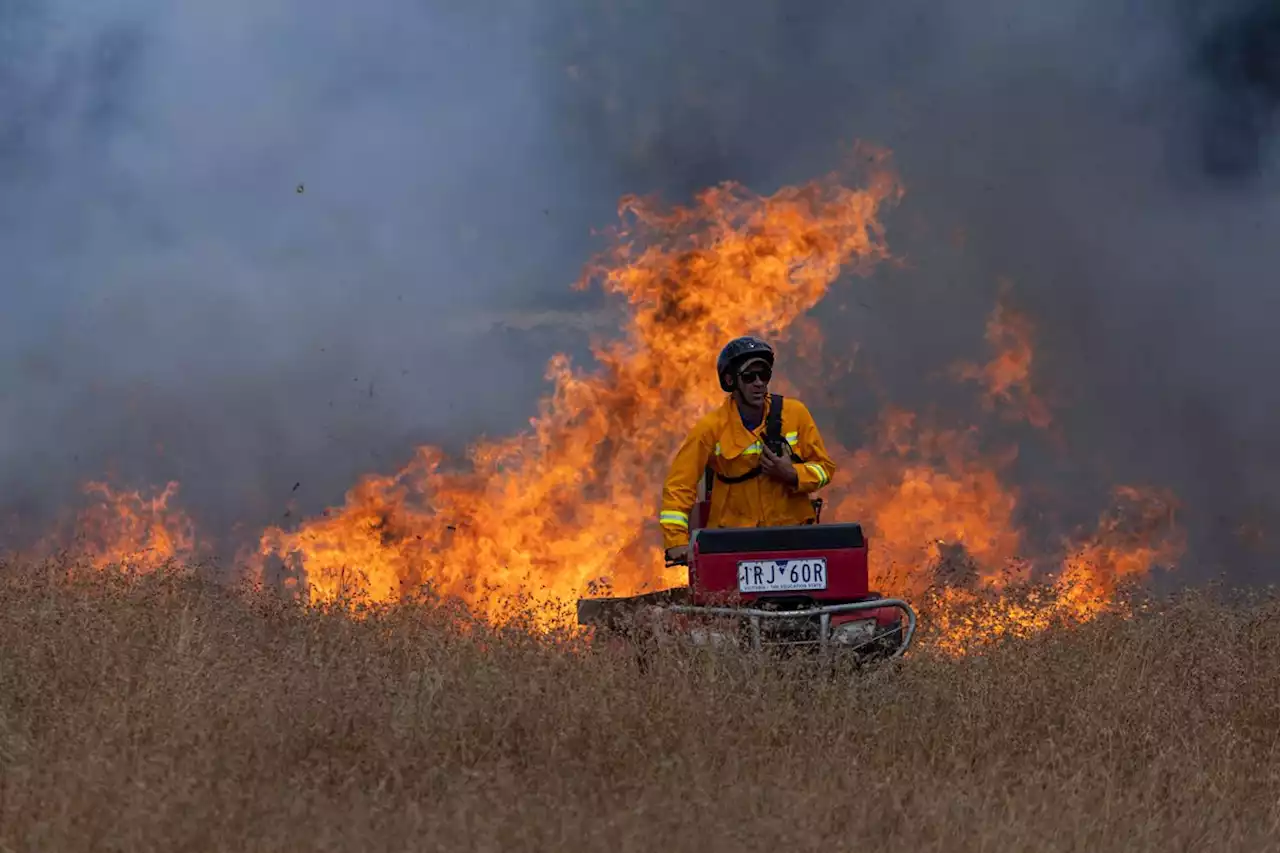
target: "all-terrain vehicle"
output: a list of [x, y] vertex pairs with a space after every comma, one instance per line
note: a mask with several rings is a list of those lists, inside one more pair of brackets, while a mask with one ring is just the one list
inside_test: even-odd
[[[695, 523], [691, 532], [688, 586], [622, 598], [590, 598], [578, 600], [578, 624], [594, 626], [598, 634], [621, 636], [641, 624], [647, 636], [661, 638], [679, 634], [698, 644], [736, 645], [744, 648], [840, 650], [863, 660], [900, 657], [909, 648], [916, 626], [916, 614], [907, 602], [868, 590], [868, 544], [858, 523], [818, 523], [795, 526], [743, 528], [702, 528]], [[695, 509], [694, 517], [706, 518], [706, 500]], [[820, 519], [821, 502], [814, 505]]]

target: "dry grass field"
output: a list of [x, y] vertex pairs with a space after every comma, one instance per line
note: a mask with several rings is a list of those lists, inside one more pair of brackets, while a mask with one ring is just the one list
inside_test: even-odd
[[1132, 620], [1106, 619], [957, 659], [921, 651], [895, 667], [814, 679], [798, 665], [691, 652], [665, 652], [643, 676], [625, 655], [511, 631], [459, 630], [443, 610], [422, 605], [395, 607], [356, 619], [211, 585], [184, 573], [166, 573], [133, 581], [102, 573], [69, 581], [63, 571], [9, 565], [0, 570], [0, 851], [350, 850], [747, 851], [753, 850], [1074, 851], [1264, 850], [1280, 848], [1280, 606], [1263, 598], [1228, 607], [1198, 595], [1168, 603]]

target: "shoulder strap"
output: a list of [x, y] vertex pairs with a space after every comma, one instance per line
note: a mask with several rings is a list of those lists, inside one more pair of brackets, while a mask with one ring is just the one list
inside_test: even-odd
[[783, 445], [782, 422], [783, 396], [775, 394], [770, 397], [770, 406], [766, 418], [764, 442], [776, 455], [781, 455]]
[[784, 440], [782, 432], [783, 405], [784, 397], [780, 395], [771, 395], [771, 402], [769, 412], [766, 419], [766, 427], [764, 442], [774, 454], [781, 457], [788, 456], [794, 463], [803, 461], [796, 453], [790, 443]]

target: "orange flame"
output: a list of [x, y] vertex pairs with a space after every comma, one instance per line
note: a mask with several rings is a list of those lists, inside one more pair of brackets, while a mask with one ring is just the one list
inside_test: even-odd
[[1012, 574], [1021, 575], [1026, 567], [1017, 559], [1021, 536], [1014, 519], [1019, 495], [1001, 482], [1000, 469], [1013, 457], [983, 458], [976, 449], [974, 430], [961, 432], [921, 428], [912, 413], [890, 409], [882, 415], [876, 439], [851, 455], [837, 451], [837, 462], [846, 474], [843, 483], [833, 484], [832, 501], [835, 517], [861, 520], [871, 539], [872, 586], [907, 595], [920, 594], [936, 581], [935, 570], [947, 550], [960, 546], [974, 562], [984, 583], [997, 586]]
[[1185, 550], [1185, 537], [1176, 524], [1177, 499], [1169, 492], [1122, 486], [1113, 490], [1114, 506], [1100, 517], [1095, 533], [1085, 541], [1074, 546], [1065, 560], [1057, 585], [1065, 601], [1078, 613], [1085, 616], [1105, 610], [1114, 599], [1119, 585], [1147, 574], [1152, 566], [1173, 563]]
[[1008, 304], [1008, 284], [1002, 286], [1000, 296], [986, 326], [986, 340], [996, 350], [993, 358], [986, 365], [961, 364], [954, 370], [959, 379], [977, 381], [986, 387], [984, 403], [991, 410], [1003, 403], [1005, 410], [1041, 429], [1048, 428], [1052, 421], [1048, 407], [1033, 390], [1031, 378], [1034, 355], [1032, 343], [1034, 328], [1031, 320]]
[[1128, 606], [1117, 596], [1124, 584], [1147, 575], [1155, 565], [1169, 565], [1185, 551], [1185, 538], [1174, 517], [1177, 501], [1167, 492], [1127, 486], [1114, 489], [1115, 504], [1100, 517], [1096, 531], [1081, 542], [1064, 542], [1067, 549], [1059, 575], [1049, 587], [1021, 588], [1007, 592], [988, 589], [942, 588], [927, 591], [925, 605], [935, 646], [946, 653], [961, 654], [1004, 637], [1027, 637], [1056, 624], [1079, 624], [1093, 619], [1105, 612], [1128, 612]]
[[[85, 484], [83, 492], [97, 499], [78, 514], [70, 553], [79, 561], [98, 569], [115, 565], [142, 572], [152, 571], [171, 560], [190, 558], [198, 552], [195, 525], [186, 512], [168, 505], [180, 489], [177, 482], [169, 482], [163, 490], [150, 497], [143, 497], [139, 491], [117, 491], [104, 482], [92, 481]], [[46, 552], [52, 550], [54, 540], [50, 538], [37, 549]]]
[[598, 369], [589, 373], [575, 369], [564, 355], [552, 359], [547, 375], [553, 387], [528, 433], [503, 441], [480, 443], [469, 451], [470, 470], [443, 470], [440, 452], [425, 448], [397, 475], [367, 477], [347, 494], [345, 506], [292, 532], [271, 527], [260, 539], [261, 554], [284, 557], [303, 568], [313, 600], [356, 595], [387, 601], [428, 582], [439, 593], [459, 596], [493, 618], [500, 618], [501, 597], [519, 595], [550, 603], [569, 601], [603, 578], [619, 593], [684, 582], [662, 564], [654, 522], [662, 477], [687, 426], [718, 398], [707, 361], [729, 337], [753, 330], [780, 340], [844, 270], [863, 272], [888, 255], [876, 214], [902, 192], [878, 154], [865, 189], [843, 187], [836, 176], [761, 198], [731, 183], [703, 192], [691, 207], [664, 212], [636, 197], [623, 198], [619, 213], [625, 222], [612, 249], [590, 266], [579, 288], [596, 282], [631, 306], [618, 340], [592, 343]]

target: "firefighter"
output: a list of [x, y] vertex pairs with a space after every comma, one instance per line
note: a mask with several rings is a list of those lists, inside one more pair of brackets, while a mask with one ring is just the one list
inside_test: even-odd
[[[704, 527], [752, 527], [815, 523], [817, 510], [811, 495], [829, 483], [835, 469], [809, 410], [801, 401], [768, 394], [774, 362], [774, 351], [767, 342], [749, 335], [731, 340], [720, 353], [716, 367], [721, 387], [727, 395], [722, 405], [701, 417], [677, 451], [665, 483], [659, 518], [668, 562], [687, 561], [690, 517], [696, 501], [699, 484], [705, 480], [710, 485], [710, 508]], [[780, 419], [774, 406], [780, 401]], [[770, 437], [778, 443], [770, 448]]]

